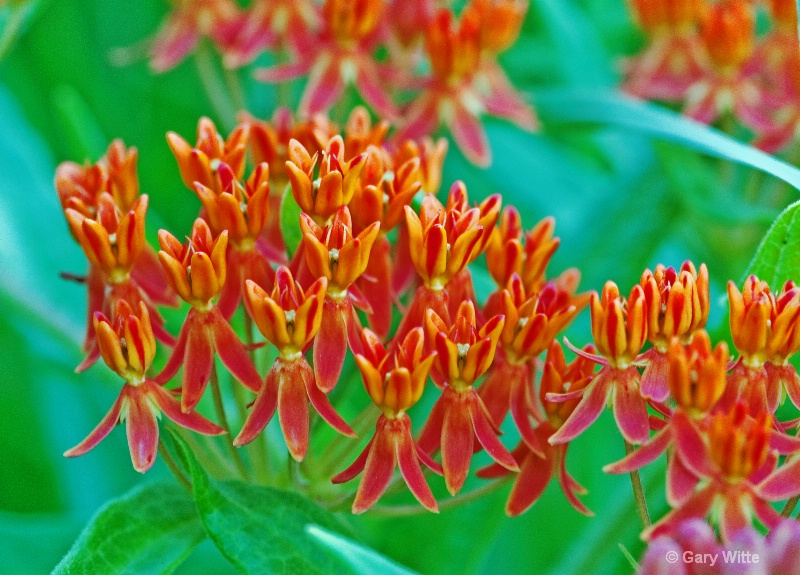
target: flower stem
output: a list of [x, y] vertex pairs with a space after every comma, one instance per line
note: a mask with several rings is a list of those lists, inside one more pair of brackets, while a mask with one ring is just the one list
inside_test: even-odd
[[[638, 470], [635, 470], [630, 473], [632, 487], [637, 508], [643, 527], [646, 528], [650, 526], [651, 522], [646, 500]], [[625, 450], [627, 455], [629, 455], [634, 451], [634, 447], [629, 442], [625, 441]]]
[[166, 447], [162, 439], [159, 440], [158, 450], [167, 466], [176, 478], [187, 490], [192, 491], [192, 484], [188, 478], [178, 466]]
[[[515, 477], [513, 473], [466, 493], [462, 493], [452, 497], [440, 503], [439, 506], [440, 511], [447, 509], [454, 508], [480, 498], [495, 491], [506, 484]], [[371, 510], [371, 514], [387, 517], [410, 516], [427, 513], [430, 511], [419, 505], [404, 505], [402, 506], [374, 506]]]
[[[230, 439], [230, 428], [224, 408], [216, 366], [212, 366], [211, 381], [212, 395], [216, 414], [219, 420], [221, 426], [227, 433]], [[232, 456], [233, 461], [236, 466], [239, 473], [244, 479], [249, 479], [249, 473], [239, 452], [229, 440], [225, 442]]]
[[[268, 455], [269, 443], [266, 432], [262, 432], [257, 440], [251, 442], [248, 446], [254, 471], [262, 484], [269, 484], [270, 467]], [[258, 368], [257, 363], [256, 350], [251, 347], [254, 341], [254, 327], [252, 319], [248, 312], [245, 309], [243, 314], [244, 334], [244, 340], [248, 347], [248, 353], [254, 365]], [[247, 409], [241, 386], [235, 386], [234, 393], [236, 399], [240, 417], [243, 422], [247, 419]]]
[[789, 518], [795, 509], [797, 505], [800, 500], [800, 496], [795, 496], [788, 500], [784, 508], [781, 513], [781, 516], [785, 518]]
[[235, 125], [235, 108], [224, 84], [221, 80], [215, 67], [214, 58], [210, 45], [206, 42], [201, 42], [195, 52], [195, 61], [201, 83], [208, 98], [216, 114], [227, 130], [232, 129]]
[[236, 70], [226, 68], [224, 73], [227, 86], [235, 109], [240, 112], [247, 109], [246, 99], [239, 77], [238, 71]]

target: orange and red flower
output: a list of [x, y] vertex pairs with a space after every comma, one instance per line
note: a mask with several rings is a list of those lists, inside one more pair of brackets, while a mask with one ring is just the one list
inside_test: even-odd
[[159, 232], [159, 242], [162, 249], [158, 255], [173, 288], [183, 300], [192, 305], [182, 326], [173, 352], [157, 379], [161, 384], [169, 381], [183, 364], [182, 406], [183, 412], [191, 412], [202, 396], [214, 368], [214, 359], [217, 354], [225, 366], [237, 380], [253, 391], [261, 389], [261, 379], [248, 355], [244, 346], [230, 325], [224, 318], [214, 302], [225, 284], [228, 235], [226, 230], [214, 239], [206, 221], [199, 218], [194, 223], [191, 237], [183, 244], [164, 229]]
[[587, 429], [598, 417], [608, 403], [612, 402], [615, 419], [624, 438], [630, 443], [641, 444], [648, 440], [650, 428], [647, 411], [647, 398], [642, 396], [640, 388], [640, 374], [633, 364], [646, 340], [647, 330], [647, 313], [644, 292], [640, 285], [635, 285], [627, 299], [621, 297], [617, 285], [610, 281], [605, 284], [600, 298], [595, 292], [591, 297], [591, 313], [592, 333], [599, 356], [588, 354], [572, 347], [573, 351], [604, 366], [587, 387], [579, 392], [548, 395], [547, 400], [559, 402], [581, 397], [581, 401], [564, 424], [548, 441], [554, 445], [570, 441]]
[[666, 354], [672, 339], [676, 336], [685, 342], [690, 341], [695, 331], [704, 327], [708, 317], [710, 303], [708, 273], [706, 266], [702, 263], [699, 273], [690, 261], [685, 261], [679, 272], [671, 267], [667, 268], [659, 264], [654, 271], [646, 270], [639, 281], [643, 288], [648, 316], [648, 339], [654, 346], [641, 357], [648, 362], [641, 380], [642, 395], [653, 399], [658, 402], [665, 401], [669, 393], [666, 373], [668, 364]]
[[270, 285], [274, 279], [274, 273], [267, 258], [258, 241], [268, 221], [270, 206], [269, 166], [265, 163], [257, 165], [250, 176], [243, 184], [238, 181], [227, 164], [220, 163], [217, 171], [222, 188], [219, 193], [197, 182], [194, 189], [203, 206], [205, 220], [209, 225], [213, 235], [218, 236], [224, 231], [228, 232], [227, 269], [224, 285], [220, 293], [218, 306], [224, 318], [229, 319], [237, 309], [245, 291], [245, 280], [250, 279], [261, 285]]
[[267, 375], [252, 409], [241, 431], [234, 441], [234, 445], [239, 446], [249, 443], [266, 427], [277, 409], [282, 431], [291, 456], [300, 462], [307, 452], [309, 437], [309, 402], [327, 423], [344, 435], [354, 436], [353, 431], [332, 407], [327, 397], [317, 388], [313, 371], [307, 362], [304, 353], [319, 330], [322, 322], [327, 279], [322, 276], [304, 292], [286, 267], [280, 267], [276, 273], [274, 288], [270, 294], [248, 279], [246, 296], [249, 309], [259, 330], [278, 350], [279, 354]]
[[363, 332], [364, 354], [356, 354], [356, 362], [361, 373], [366, 390], [375, 404], [382, 412], [378, 419], [374, 436], [352, 465], [333, 478], [333, 483], [342, 483], [350, 480], [363, 471], [352, 509], [354, 513], [361, 513], [371, 507], [385, 492], [391, 479], [394, 469], [399, 466], [403, 478], [416, 499], [428, 510], [438, 513], [438, 506], [422, 472], [420, 462], [436, 473], [441, 474], [443, 469], [422, 449], [413, 441], [410, 418], [405, 412], [421, 398], [436, 352], [424, 352], [424, 336], [422, 328], [416, 328], [410, 332], [394, 353], [389, 353], [370, 329]]
[[672, 101], [679, 101], [685, 98], [690, 88], [705, 77], [706, 71], [706, 56], [697, 29], [707, 10], [707, 0], [633, 0], [629, 3], [635, 20], [648, 37], [648, 45], [643, 53], [632, 59], [627, 65], [625, 91], [641, 98]]
[[[778, 452], [770, 448], [771, 424], [768, 412], [762, 412], [756, 417], [748, 416], [748, 407], [739, 402], [729, 411], [718, 413], [713, 416], [706, 431], [702, 433], [692, 427], [686, 427], [686, 437], [677, 437], [683, 462], [695, 478], [691, 494], [662, 519], [644, 531], [643, 538], [648, 539], [671, 533], [680, 522], [693, 517], [704, 518], [714, 511], [714, 516], [719, 523], [722, 538], [727, 541], [733, 533], [751, 525], [753, 514], [768, 528], [773, 528], [782, 518], [770, 503], [800, 494], [799, 458], [795, 458], [777, 469]], [[800, 447], [794, 445], [793, 450], [797, 451]]]
[[550, 347], [555, 338], [576, 316], [578, 309], [571, 300], [570, 294], [549, 283], [538, 293], [526, 293], [521, 279], [515, 272], [502, 294], [499, 309], [505, 320], [504, 327], [500, 337], [500, 348], [479, 393], [496, 426], [500, 426], [509, 410], [516, 426], [529, 449], [540, 453], [542, 449], [530, 420], [531, 415], [540, 421], [544, 419], [534, 398], [535, 359]]
[[[547, 353], [540, 386], [539, 399], [544, 407], [546, 418], [534, 431], [536, 443], [541, 446], [541, 454], [532, 449], [529, 442], [523, 440], [512, 453], [520, 469], [506, 505], [506, 513], [510, 516], [516, 516], [526, 511], [536, 502], [552, 479], [556, 477], [567, 499], [576, 510], [586, 515], [592, 514], [577, 496], [587, 492], [566, 470], [566, 455], [569, 444], [549, 445], [548, 440], [567, 420], [579, 402], [578, 398], [559, 403], [547, 401], [546, 396], [551, 393], [557, 394], [584, 389], [590, 383], [594, 369], [594, 363], [580, 356], [568, 365], [558, 342], [553, 341]], [[510, 472], [502, 466], [495, 463], [477, 472], [478, 476], [483, 478], [500, 477]], [[584, 351], [591, 354], [594, 348], [587, 346]]]
[[[457, 144], [471, 162], [486, 167], [492, 160], [486, 136], [479, 118], [485, 113], [506, 118], [526, 129], [536, 128], [536, 120], [532, 110], [515, 91], [495, 61], [496, 53], [507, 46], [510, 38], [515, 37], [528, 4], [521, 2], [498, 2], [478, 1], [468, 4], [457, 21], [451, 9], [441, 9], [428, 24], [425, 34], [425, 48], [431, 64], [431, 75], [424, 80], [423, 92], [412, 104], [407, 113], [405, 122], [400, 131], [400, 139], [410, 138], [415, 139], [432, 134], [440, 123], [450, 129]], [[496, 18], [501, 12], [503, 19]]]
[[456, 494], [462, 487], [468, 475], [475, 439], [495, 461], [507, 469], [517, 471], [518, 467], [512, 456], [498, 439], [498, 431], [481, 399], [473, 385], [489, 368], [494, 358], [498, 341], [501, 335], [504, 323], [504, 316], [495, 316], [479, 328], [477, 324], [475, 309], [471, 301], [464, 301], [460, 306], [451, 328], [432, 310], [427, 311], [425, 327], [429, 343], [437, 352], [432, 374], [434, 381], [443, 386], [442, 394], [435, 404], [421, 433], [418, 443], [421, 448], [429, 454], [441, 448], [442, 464], [446, 485], [451, 494]]
[[306, 266], [314, 278], [325, 277], [328, 281], [321, 328], [314, 342], [313, 354], [316, 379], [318, 387], [326, 393], [330, 392], [338, 381], [348, 346], [356, 352], [360, 349], [360, 324], [353, 305], [364, 307], [365, 301], [354, 283], [364, 272], [368, 264], [371, 249], [379, 233], [380, 223], [376, 222], [357, 235], [353, 236], [351, 215], [347, 207], [342, 205], [325, 228], [321, 228], [305, 213], [301, 214], [301, 225]]
[[299, 115], [306, 117], [319, 113], [327, 112], [343, 94], [347, 86], [353, 84], [367, 103], [381, 116], [391, 119], [398, 115], [381, 82], [379, 65], [373, 57], [380, 31], [380, 20], [384, 10], [384, 0], [326, 0], [322, 12], [322, 27], [318, 33], [300, 38], [294, 51], [296, 60], [287, 64], [281, 64], [259, 71], [256, 77], [267, 82], [282, 82], [308, 73], [308, 81], [299, 105]]
[[[728, 287], [730, 310], [730, 327], [734, 345], [740, 354], [731, 376], [726, 397], [729, 404], [738, 401], [749, 402], [753, 415], [766, 410], [773, 414], [779, 405], [783, 384], [794, 402], [800, 396], [800, 390], [797, 386], [797, 378], [793, 376], [785, 360], [796, 352], [799, 346], [797, 328], [800, 323], [800, 289], [791, 282], [787, 283], [779, 295], [773, 294], [766, 283], [751, 275], [746, 280], [741, 293], [733, 282], [729, 282]], [[788, 369], [775, 369], [785, 365]], [[771, 365], [769, 372], [764, 365]]]
[[223, 429], [196, 413], [184, 413], [174, 394], [146, 376], [156, 352], [156, 343], [146, 305], [140, 303], [136, 312], [124, 301], [117, 301], [113, 321], [98, 312], [94, 315], [94, 322], [100, 354], [107, 365], [126, 381], [111, 409], [94, 430], [78, 445], [65, 453], [65, 457], [75, 457], [87, 453], [103, 440], [119, 422], [125, 421], [130, 452], [134, 468], [143, 473], [153, 465], [157, 454], [159, 433], [157, 419], [161, 413], [179, 425], [206, 435], [218, 435], [224, 433]]
[[249, 133], [249, 123], [239, 124], [226, 139], [219, 134], [213, 121], [203, 116], [198, 123], [196, 144], [193, 146], [175, 132], [167, 132], [167, 141], [171, 150], [177, 161], [182, 179], [187, 188], [195, 190], [195, 183], [199, 183], [219, 193], [223, 192], [223, 186], [218, 173], [219, 166], [223, 163], [229, 167], [238, 181], [243, 178], [245, 166], [246, 150]]
[[150, 66], [156, 72], [164, 72], [176, 66], [191, 53], [202, 39], [208, 37], [215, 43], [219, 50], [224, 52], [233, 41], [239, 26], [240, 10], [236, 2], [232, 0], [173, 0], [175, 6], [160, 28], [150, 49]]

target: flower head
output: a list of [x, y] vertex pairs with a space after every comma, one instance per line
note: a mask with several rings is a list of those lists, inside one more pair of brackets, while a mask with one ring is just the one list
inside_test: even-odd
[[646, 270], [639, 281], [643, 288], [648, 316], [648, 338], [663, 354], [675, 336], [689, 342], [695, 330], [705, 327], [709, 311], [708, 271], [705, 264], [701, 264], [699, 273], [691, 262], [686, 261], [678, 272], [672, 267], [666, 268], [659, 264], [653, 272]]
[[303, 231], [303, 239], [306, 252], [306, 262], [314, 277], [324, 277], [328, 279], [328, 295], [334, 298], [343, 298], [347, 290], [365, 271], [369, 258], [370, 251], [380, 229], [380, 222], [375, 222], [355, 237], [352, 231], [352, 221], [349, 210], [343, 206], [335, 212], [329, 224], [324, 228], [319, 227], [308, 214], [301, 214], [300, 226]]
[[78, 445], [64, 453], [66, 457], [75, 457], [85, 454], [98, 444], [110, 433], [117, 423], [126, 422], [129, 449], [134, 468], [143, 473], [153, 465], [157, 453], [159, 432], [157, 418], [162, 413], [179, 425], [205, 435], [221, 435], [224, 430], [196, 413], [183, 413], [177, 400], [171, 392], [146, 376], [156, 351], [155, 337], [152, 330], [147, 307], [141, 303], [136, 311], [125, 300], [117, 302], [113, 322], [98, 312], [94, 324], [101, 355], [108, 366], [122, 377], [126, 382], [111, 409], [92, 432]]
[[354, 513], [361, 513], [373, 505], [383, 494], [387, 488], [395, 467], [399, 466], [403, 479], [419, 502], [430, 511], [438, 512], [438, 507], [432, 493], [423, 476], [421, 463], [440, 475], [443, 470], [414, 441], [411, 434], [411, 421], [405, 411], [421, 398], [421, 394], [436, 352], [424, 353], [424, 334], [420, 327], [410, 332], [394, 353], [388, 353], [375, 334], [365, 329], [363, 333], [365, 355], [356, 355], [356, 361], [362, 376], [366, 390], [382, 412], [377, 421], [375, 433], [367, 446], [351, 466], [333, 478], [334, 483], [349, 481], [363, 471], [363, 476], [358, 488], [352, 509]]
[[226, 164], [234, 174], [235, 179], [240, 180], [244, 175], [246, 146], [249, 134], [249, 124], [239, 124], [226, 140], [218, 133], [215, 124], [209, 118], [203, 117], [198, 123], [196, 144], [192, 146], [175, 132], [167, 132], [167, 141], [171, 150], [177, 161], [183, 182], [190, 189], [195, 189], [196, 181], [220, 194], [223, 190], [223, 185], [218, 174], [220, 163]]
[[601, 296], [592, 293], [591, 302], [591, 316], [592, 334], [599, 353], [607, 359], [610, 366], [620, 369], [625, 369], [629, 367], [644, 345], [647, 332], [646, 298], [642, 287], [638, 285], [634, 286], [627, 299], [621, 297], [617, 285], [610, 281], [604, 285]]
[[226, 282], [226, 251], [228, 240], [228, 232], [224, 231], [215, 238], [205, 220], [198, 218], [194, 223], [191, 236], [183, 245], [166, 230], [159, 230], [159, 242], [162, 248], [158, 255], [172, 287], [184, 301], [199, 309], [208, 310]]
[[162, 25], [150, 49], [151, 60], [150, 65], [155, 72], [164, 72], [176, 66], [193, 51], [202, 38], [207, 37], [211, 38], [220, 50], [224, 50], [233, 40], [238, 27], [240, 10], [234, 0], [177, 0], [173, 10]]
[[289, 159], [286, 163], [286, 168], [291, 187], [293, 197], [304, 213], [312, 217], [317, 224], [325, 226], [339, 209], [348, 205], [352, 199], [359, 184], [359, 177], [364, 166], [366, 155], [361, 154], [348, 161], [344, 161], [344, 144], [340, 136], [335, 136], [329, 142], [323, 151], [312, 155], [296, 140], [289, 141]]
[[380, 408], [386, 417], [393, 418], [399, 417], [419, 400], [437, 352], [424, 352], [424, 333], [421, 327], [411, 331], [393, 354], [388, 352], [374, 333], [365, 329], [362, 335], [364, 343], [364, 354], [356, 354], [356, 362], [364, 381], [365, 388], [376, 406]]
[[128, 212], [124, 214], [115, 203], [111, 194], [104, 192], [99, 197], [94, 218], [88, 217], [74, 208], [69, 207], [64, 211], [71, 230], [91, 264], [101, 270], [109, 279], [110, 283], [120, 283], [128, 280], [132, 268], [145, 247], [144, 226], [149, 197], [145, 195], [135, 200]]
[[271, 292], [267, 292], [250, 280], [247, 281], [247, 295], [248, 307], [259, 330], [269, 342], [277, 348], [282, 357], [288, 360], [298, 357], [312, 341], [321, 326], [324, 298], [328, 280], [323, 277], [314, 282], [307, 290], [303, 291], [295, 281], [287, 267], [282, 266], [276, 271], [275, 284]]
[[297, 284], [287, 267], [277, 269], [273, 290], [269, 293], [248, 279], [246, 299], [256, 325], [264, 337], [278, 348], [279, 354], [258, 391], [258, 396], [241, 431], [234, 441], [234, 445], [239, 446], [249, 443], [265, 428], [277, 410], [283, 435], [292, 457], [299, 462], [304, 458], [309, 445], [309, 402], [329, 425], [344, 435], [355, 437], [354, 432], [334, 409], [325, 395], [317, 386], [314, 372], [303, 354], [321, 327], [323, 312], [323, 304], [327, 280], [321, 277], [305, 291]]
[[515, 471], [519, 469], [513, 458], [497, 437], [498, 432], [481, 398], [473, 387], [473, 383], [488, 370], [494, 358], [497, 344], [502, 331], [504, 318], [500, 316], [494, 317], [478, 328], [474, 306], [471, 301], [463, 301], [450, 329], [434, 311], [429, 311], [426, 318], [426, 337], [437, 352], [433, 373], [434, 380], [444, 385], [442, 394], [435, 405], [421, 433], [419, 444], [429, 454], [441, 446], [442, 464], [447, 488], [453, 495], [461, 489], [469, 471], [475, 438], [493, 459], [506, 468]]

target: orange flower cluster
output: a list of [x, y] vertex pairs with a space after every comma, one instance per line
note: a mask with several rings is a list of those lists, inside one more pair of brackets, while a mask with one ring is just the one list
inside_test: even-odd
[[[371, 508], [390, 486], [395, 468], [423, 507], [436, 512], [439, 507], [423, 467], [443, 476], [444, 487], [454, 496], [465, 486], [476, 453], [482, 451], [494, 462], [476, 472], [482, 479], [515, 474], [506, 510], [511, 516], [527, 511], [554, 477], [576, 511], [591, 514], [579, 497], [586, 491], [566, 470], [567, 446], [593, 423], [609, 404], [624, 440], [635, 448], [606, 472], [632, 472], [668, 452], [667, 499], [674, 510], [644, 532], [645, 537], [671, 536], [685, 518], [712, 516], [726, 539], [756, 518], [770, 528], [779, 520], [770, 503], [800, 494], [800, 440], [788, 433], [799, 421], [778, 421], [778, 407], [786, 395], [800, 409], [800, 377], [789, 359], [800, 349], [800, 287], [789, 281], [777, 293], [755, 277], [728, 286], [731, 337], [738, 356], [733, 361], [724, 342], [713, 346], [705, 330], [710, 308], [708, 269], [686, 262], [678, 269], [661, 266], [645, 271], [626, 297], [610, 280], [599, 293], [577, 294], [580, 273], [573, 268], [551, 278], [547, 267], [559, 244], [552, 217], [525, 231], [518, 212], [496, 195], [471, 203], [464, 183], [454, 182], [443, 202], [436, 197], [444, 151], [440, 143], [390, 140], [386, 123], [372, 124], [364, 108], [355, 109], [342, 133], [322, 118], [297, 122], [281, 111], [273, 123], [247, 118], [225, 139], [209, 119], [201, 119], [195, 144], [171, 132], [167, 137], [185, 184], [199, 197], [202, 208], [184, 242], [160, 229], [158, 254], [145, 243], [146, 196], [140, 194], [135, 168], [136, 152], [115, 141], [96, 165], [61, 164], [55, 181], [70, 231], [87, 256], [90, 314], [84, 368], [99, 356], [125, 383], [107, 416], [68, 456], [86, 454], [120, 422], [126, 423], [134, 468], [145, 472], [157, 454], [160, 412], [179, 425], [206, 435], [230, 433], [218, 384], [216, 359], [244, 388], [235, 387], [242, 400], [254, 398], [230, 449], [251, 444], [276, 415], [291, 458], [304, 461], [312, 443], [312, 411], [343, 437], [357, 436], [347, 419], [355, 391], [341, 380], [347, 354], [352, 353], [372, 407], [362, 417], [375, 417], [375, 433], [351, 465], [331, 478], [338, 485], [362, 475], [351, 507], [356, 514]], [[579, 349], [564, 341], [577, 356], [569, 363], [557, 339], [585, 306], [590, 309], [593, 344]], [[166, 330], [157, 308], [182, 300], [186, 316], [176, 338]], [[471, 269], [482, 255], [495, 288], [483, 302], [476, 297]], [[234, 329], [242, 315], [255, 325], [265, 342], [246, 346]], [[199, 414], [209, 383], [218, 405], [219, 426]], [[172, 349], [159, 373], [150, 376], [159, 340]], [[511, 450], [501, 440], [503, 426], [519, 434], [519, 444]], [[267, 343], [274, 359], [265, 373], [259, 370]], [[434, 394], [428, 413], [421, 411], [425, 394]], [[411, 418], [424, 421], [416, 438]], [[171, 384], [182, 369], [179, 387]]]
[[[429, 0], [410, 2], [403, 0], [255, 0], [244, 10], [233, 0], [180, 0], [162, 26], [151, 46], [151, 67], [160, 73], [180, 63], [206, 36], [215, 44], [227, 68], [247, 66], [264, 50], [275, 52], [280, 63], [255, 73], [264, 82], [281, 83], [305, 76], [308, 80], [297, 110], [304, 118], [327, 112], [345, 97], [351, 85], [376, 113], [401, 125], [398, 139], [417, 138], [433, 133], [440, 124], [448, 127], [465, 156], [478, 165], [488, 165], [492, 157], [480, 120], [486, 114], [507, 119], [528, 130], [538, 125], [532, 109], [515, 90], [497, 62], [497, 56], [512, 46], [518, 36], [528, 7], [528, 0], [470, 0], [457, 17], [448, 2]], [[409, 94], [417, 93], [409, 103]]]
[[772, 26], [764, 36], [756, 37], [757, 3], [747, 0], [633, 0], [630, 4], [633, 17], [648, 37], [647, 47], [627, 64], [625, 91], [642, 98], [684, 103], [684, 113], [696, 120], [710, 124], [722, 118], [733, 117], [756, 134], [755, 145], [769, 151], [777, 151], [793, 141], [800, 118], [800, 50], [797, 39], [797, 4], [792, 0], [772, 0], [764, 3]]
[[[536, 393], [537, 360], [547, 350], [547, 390], [574, 391], [591, 380], [591, 362], [581, 359], [568, 366], [555, 339], [588, 300], [574, 293], [580, 276], [575, 269], [551, 280], [545, 270], [558, 244], [551, 218], [524, 233], [516, 209], [502, 208], [499, 194], [472, 205], [464, 184], [456, 181], [443, 204], [436, 198], [445, 148], [443, 143], [389, 140], [387, 123], [372, 124], [365, 109], [355, 109], [341, 134], [323, 118], [298, 122], [281, 110], [273, 123], [246, 117], [226, 139], [206, 117], [200, 120], [194, 144], [173, 133], [166, 135], [184, 184], [196, 194], [203, 208], [184, 242], [160, 229], [158, 256], [143, 240], [147, 196], [139, 196], [134, 152], [115, 142], [100, 163], [84, 167], [65, 162], [55, 177], [70, 228], [85, 252], [100, 289], [89, 283], [91, 310], [89, 357], [99, 355], [125, 382], [120, 398], [98, 428], [68, 456], [85, 454], [123, 420], [128, 427], [134, 466], [142, 472], [152, 465], [157, 452], [159, 409], [178, 424], [205, 434], [231, 432], [223, 418], [220, 428], [197, 413], [210, 382], [217, 394], [216, 358], [255, 400], [232, 444], [241, 447], [257, 438], [276, 413], [290, 456], [301, 462], [307, 455], [311, 441], [311, 407], [336, 431], [351, 438], [356, 434], [331, 403], [349, 349], [353, 354], [369, 397], [380, 410], [373, 438], [352, 465], [332, 479], [339, 484], [364, 473], [353, 504], [354, 513], [369, 509], [385, 491], [397, 466], [419, 503], [434, 512], [439, 508], [421, 466], [443, 475], [446, 488], [455, 495], [467, 480], [475, 448], [484, 450], [505, 473], [528, 469], [526, 482], [546, 482], [557, 472], [572, 504], [585, 511], [575, 494], [581, 492], [564, 468], [565, 447], [553, 448], [546, 442], [578, 403], [552, 404]], [[152, 378], [148, 373], [157, 353], [154, 328], [158, 305], [172, 304], [181, 299], [187, 312], [176, 339], [161, 326], [163, 344], [173, 347], [163, 367]], [[263, 376], [252, 356], [262, 352], [241, 342], [230, 321], [244, 312], [278, 355]], [[490, 252], [497, 289], [483, 306], [477, 301], [469, 267], [482, 254]], [[426, 391], [429, 374], [440, 392], [417, 440], [413, 437], [409, 412]], [[501, 443], [499, 428], [509, 411], [524, 440], [513, 454]], [[520, 513], [533, 502], [509, 504], [509, 513]], [[252, 154], [254, 168], [247, 169], [246, 153]], [[180, 387], [170, 385], [182, 370]]]
[[[708, 276], [704, 265], [698, 270], [688, 261], [679, 271], [659, 266], [654, 273], [648, 269], [625, 300], [612, 282], [606, 284], [601, 298], [592, 293], [592, 330], [599, 355], [575, 349], [580, 356], [604, 366], [588, 384], [572, 391], [548, 393], [547, 400], [564, 403], [579, 402], [548, 441], [555, 446], [565, 445], [588, 427], [610, 401], [620, 430], [627, 443], [640, 445], [623, 459], [604, 468], [609, 473], [630, 473], [668, 453], [667, 499], [673, 510], [643, 532], [644, 539], [676, 535], [687, 518], [707, 519], [718, 524], [724, 541], [751, 524], [754, 517], [771, 529], [782, 519], [769, 503], [800, 495], [799, 457], [800, 440], [787, 433], [798, 421], [779, 422], [775, 414], [783, 397], [788, 395], [797, 406], [800, 379], [788, 359], [800, 349], [800, 289], [788, 282], [779, 294], [773, 294], [765, 283], [749, 276], [741, 293], [732, 281], [729, 286], [731, 336], [740, 355], [733, 362], [725, 342], [713, 346], [704, 328], [709, 309]], [[647, 337], [654, 347], [640, 354]], [[788, 456], [783, 465], [778, 465], [781, 456]]]

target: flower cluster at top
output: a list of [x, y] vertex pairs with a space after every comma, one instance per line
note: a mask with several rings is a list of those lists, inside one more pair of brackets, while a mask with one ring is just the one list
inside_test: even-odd
[[770, 0], [763, 2], [771, 25], [763, 36], [757, 37], [757, 21], [758, 3], [748, 0], [631, 0], [630, 7], [635, 19], [648, 38], [645, 49], [627, 63], [624, 90], [641, 98], [681, 103], [687, 116], [708, 124], [735, 119], [756, 135], [754, 145], [774, 153], [796, 141], [800, 120], [800, 45], [798, 41], [797, 3], [793, 0]]
[[492, 157], [480, 119], [485, 114], [508, 119], [524, 129], [534, 129], [538, 123], [532, 109], [515, 90], [497, 62], [497, 56], [515, 43], [528, 7], [528, 0], [470, 0], [457, 17], [449, 3], [441, 0], [324, 0], [255, 0], [244, 10], [233, 0], [178, 0], [151, 44], [151, 67], [159, 73], [178, 65], [205, 37], [213, 42], [227, 67], [236, 68], [250, 64], [261, 52], [270, 51], [276, 64], [255, 70], [256, 79], [271, 83], [282, 83], [302, 77], [307, 79], [297, 112], [303, 117], [327, 113], [334, 105], [348, 102], [351, 86], [375, 113], [399, 125], [398, 139], [417, 138], [433, 133], [440, 124], [446, 126], [465, 155], [475, 164], [488, 165]]

